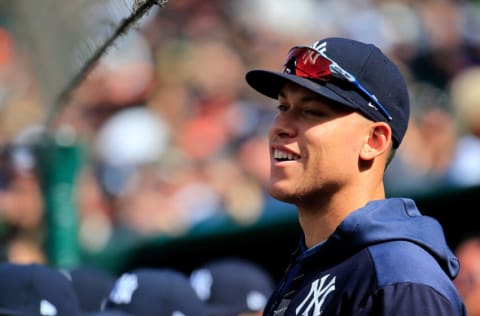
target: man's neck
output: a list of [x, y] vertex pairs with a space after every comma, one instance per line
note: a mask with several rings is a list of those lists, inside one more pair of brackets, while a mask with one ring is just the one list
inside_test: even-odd
[[298, 210], [299, 222], [304, 233], [306, 246], [309, 248], [328, 238], [348, 215], [354, 211], [366, 205], [369, 201], [383, 199], [386, 197], [382, 186], [379, 190], [368, 192], [362, 192], [357, 189], [347, 192], [338, 193], [325, 198], [321, 201], [305, 201], [297, 204]]

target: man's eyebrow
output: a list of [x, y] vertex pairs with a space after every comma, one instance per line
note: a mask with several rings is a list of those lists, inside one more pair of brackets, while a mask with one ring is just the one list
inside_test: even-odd
[[[321, 101], [325, 102], [326, 99], [323, 97], [319, 95], [315, 94], [308, 94], [310, 95], [305, 95], [300, 98], [300, 101], [304, 103], [314, 101]], [[284, 93], [282, 89], [278, 94], [278, 98], [286, 99], [287, 97], [285, 93]]]
[[[319, 100], [321, 100], [325, 98], [317, 94], [313, 93], [310, 94], [306, 95], [301, 98], [302, 101]], [[282, 98], [287, 98], [287, 97], [283, 89], [282, 89], [278, 92], [277, 97]]]
[[301, 100], [302, 102], [319, 101], [325, 101], [325, 98], [316, 94], [310, 94], [302, 97]]

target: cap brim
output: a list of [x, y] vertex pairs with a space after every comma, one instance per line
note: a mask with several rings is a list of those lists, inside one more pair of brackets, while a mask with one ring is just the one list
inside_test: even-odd
[[[252, 70], [247, 73], [245, 78], [248, 84], [254, 89], [260, 93], [273, 99], [277, 99], [278, 94], [284, 85], [288, 82], [294, 83], [326, 98], [354, 109], [358, 109], [358, 105], [350, 101], [345, 96], [350, 92], [343, 90], [336, 85], [328, 83], [320, 83], [294, 75], [278, 72], [263, 70]], [[341, 90], [342, 96], [335, 92], [335, 90]]]
[[16, 310], [12, 310], [7, 308], [1, 308], [0, 306], [0, 316], [24, 316], [24, 313], [20, 311]]

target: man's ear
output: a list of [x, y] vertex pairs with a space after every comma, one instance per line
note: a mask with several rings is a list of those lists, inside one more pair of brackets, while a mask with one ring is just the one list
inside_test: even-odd
[[364, 160], [371, 160], [389, 151], [391, 140], [392, 133], [390, 126], [384, 122], [375, 122], [370, 126], [369, 133], [363, 146], [360, 154], [360, 158]]

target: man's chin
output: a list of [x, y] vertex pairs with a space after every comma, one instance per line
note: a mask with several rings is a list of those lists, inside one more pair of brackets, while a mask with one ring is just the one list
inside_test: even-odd
[[295, 195], [291, 192], [285, 189], [286, 188], [281, 188], [277, 186], [270, 185], [268, 189], [269, 194], [274, 198], [280, 201], [288, 203], [294, 203], [296, 199], [295, 200]]

